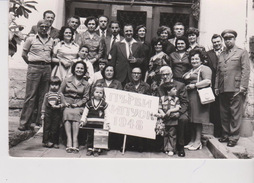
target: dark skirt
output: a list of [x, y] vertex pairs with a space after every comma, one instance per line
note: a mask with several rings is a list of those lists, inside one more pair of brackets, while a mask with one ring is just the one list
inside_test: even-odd
[[198, 93], [196, 89], [193, 89], [188, 91], [189, 101], [189, 110], [190, 122], [195, 123], [209, 123], [209, 116], [210, 104], [204, 104], [206, 105], [201, 104], [200, 99]]

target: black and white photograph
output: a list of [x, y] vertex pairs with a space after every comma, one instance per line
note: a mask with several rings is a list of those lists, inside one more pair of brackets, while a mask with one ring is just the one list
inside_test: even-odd
[[[219, 161], [223, 160], [235, 162], [253, 161], [254, 155], [254, 0], [105, 0], [8, 0], [8, 60], [7, 88], [8, 102], [8, 124], [6, 129], [8, 137], [8, 156], [12, 159], [36, 158], [58, 160], [62, 159], [101, 162], [117, 160], [157, 161], [181, 163], [197, 160], [199, 164], [192, 172], [193, 174], [210, 161]], [[244, 179], [233, 179], [238, 182], [248, 182], [252, 179]], [[198, 182], [213, 182], [210, 180], [198, 179]], [[174, 182], [187, 182], [188, 178], [179, 180]], [[193, 177], [189, 182], [196, 182]]]

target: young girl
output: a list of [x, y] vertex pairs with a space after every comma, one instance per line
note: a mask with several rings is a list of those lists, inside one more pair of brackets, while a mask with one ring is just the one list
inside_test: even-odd
[[178, 124], [178, 119], [180, 114], [179, 111], [181, 107], [180, 102], [178, 97], [176, 97], [177, 93], [176, 87], [171, 83], [165, 83], [164, 85], [164, 89], [166, 94], [167, 95], [161, 98], [160, 97], [159, 112], [159, 117], [162, 121], [165, 126], [164, 135], [164, 152], [170, 156], [172, 156], [176, 151], [176, 127]]
[[55, 76], [50, 79], [50, 88], [49, 92], [45, 94], [43, 104], [42, 103], [41, 119], [44, 120], [43, 133], [43, 142], [45, 147], [50, 147], [54, 146], [55, 148], [59, 148], [59, 130], [61, 118], [61, 108], [67, 105], [66, 104], [63, 94], [59, 91], [59, 89], [61, 84], [61, 80], [56, 76]]
[[[108, 106], [104, 99], [105, 95], [103, 86], [98, 84], [92, 89], [92, 95], [91, 100], [87, 102], [82, 116], [80, 126], [90, 127], [92, 128], [109, 129], [109, 124], [104, 123], [107, 114], [107, 110], [106, 110]], [[93, 154], [93, 155], [97, 157], [101, 151], [101, 149], [97, 149], [93, 148], [94, 132], [94, 130], [89, 130], [87, 133], [87, 151], [86, 155], [89, 156]]]

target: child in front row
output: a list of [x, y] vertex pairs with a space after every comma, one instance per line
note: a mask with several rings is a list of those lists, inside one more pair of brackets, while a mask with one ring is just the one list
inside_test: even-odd
[[42, 120], [44, 120], [43, 131], [43, 140], [44, 146], [49, 148], [54, 146], [54, 148], [59, 148], [59, 130], [61, 119], [61, 110], [66, 104], [65, 100], [63, 95], [59, 90], [61, 84], [61, 80], [57, 76], [53, 76], [50, 80], [50, 87], [49, 92], [45, 94], [42, 106], [41, 117]]
[[[87, 102], [81, 118], [81, 121], [80, 126], [102, 129], [109, 129], [109, 125], [104, 122], [107, 115], [107, 110], [108, 105], [105, 101], [105, 95], [103, 86], [99, 84], [92, 88], [91, 94], [91, 98], [92, 99]], [[93, 148], [94, 132], [94, 130], [88, 130], [87, 135], [87, 151], [86, 155], [89, 156], [93, 154], [93, 155], [97, 157], [101, 151], [101, 149], [99, 149]]]
[[159, 117], [162, 121], [165, 126], [164, 134], [164, 151], [167, 155], [171, 156], [175, 154], [176, 152], [176, 128], [178, 124], [178, 119], [180, 114], [179, 111], [181, 107], [180, 102], [178, 97], [176, 97], [177, 93], [176, 86], [172, 83], [165, 83], [164, 85], [164, 89], [166, 96], [160, 98], [159, 109]]

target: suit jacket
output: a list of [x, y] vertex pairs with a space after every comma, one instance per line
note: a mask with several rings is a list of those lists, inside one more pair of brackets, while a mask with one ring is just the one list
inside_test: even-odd
[[[112, 47], [110, 48], [111, 45], [110, 45], [112, 38], [112, 36], [106, 36], [104, 40], [105, 40], [105, 49], [103, 58], [109, 59], [108, 58], [108, 57], [110, 53], [111, 55]], [[121, 42], [124, 38], [125, 37], [120, 36], [120, 40]]]
[[[109, 36], [113, 35], [112, 34], [110, 30], [108, 28], [106, 31], [106, 37]], [[99, 29], [95, 31], [97, 35], [99, 35], [101, 38], [99, 30], [101, 29]]]
[[210, 68], [212, 71], [212, 86], [213, 90], [215, 86], [215, 81], [217, 68], [218, 62], [218, 57], [215, 52], [213, 48], [211, 51], [210, 49], [207, 53], [207, 58], [208, 56], [207, 60], [208, 62], [207, 64]]
[[247, 90], [248, 86], [250, 71], [250, 63], [248, 53], [247, 51], [236, 46], [234, 46], [230, 51], [228, 50], [227, 49], [220, 54], [219, 59], [216, 75], [215, 84], [215, 89], [219, 89], [220, 94], [221, 93], [226, 92], [238, 92], [240, 88], [241, 87], [246, 88]]
[[145, 58], [145, 55], [142, 48], [142, 44], [137, 42], [134, 42], [132, 45], [132, 51], [133, 55], [137, 60], [137, 62], [135, 63], [129, 63], [127, 56], [126, 49], [126, 44], [123, 41], [115, 43], [112, 49], [112, 58], [110, 62], [115, 67], [116, 73], [115, 78], [121, 82], [122, 82], [127, 78], [131, 81], [131, 69], [137, 66], [141, 66]]
[[[49, 34], [51, 38], [52, 36], [53, 39], [58, 38], [59, 34], [59, 30], [53, 27], [51, 27], [50, 34]], [[37, 26], [35, 25], [33, 26], [32, 27], [29, 33], [28, 32], [28, 36], [30, 34], [37, 34], [38, 32]]]

